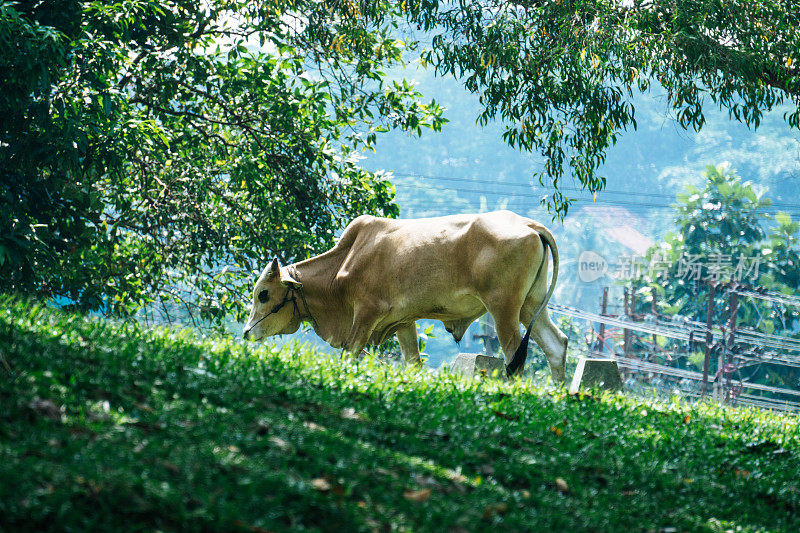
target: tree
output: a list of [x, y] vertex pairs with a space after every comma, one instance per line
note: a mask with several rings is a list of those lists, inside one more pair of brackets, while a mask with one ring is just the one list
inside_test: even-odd
[[605, 187], [605, 179], [596, 172], [622, 132], [636, 127], [634, 95], [659, 84], [666, 91], [666, 99], [681, 127], [701, 130], [705, 121], [704, 110], [713, 105], [728, 110], [731, 117], [757, 129], [763, 113], [787, 101], [793, 105], [785, 115], [790, 128], [800, 129], [800, 4], [794, 0], [728, 0], [553, 0], [461, 0], [455, 3], [432, 0], [407, 0], [401, 4], [408, 21], [434, 36], [423, 56], [439, 73], [460, 77], [470, 91], [480, 94], [483, 110], [478, 119], [481, 123], [500, 118], [506, 126], [505, 141], [520, 150], [540, 152], [544, 159], [544, 170], [537, 175], [540, 182], [550, 181], [556, 188], [546, 205], [562, 216], [566, 214], [570, 200], [557, 189], [562, 179], [570, 174], [585, 188], [594, 193]]
[[[690, 185], [678, 197], [675, 212], [675, 232], [667, 234], [664, 243], [653, 246], [646, 255], [650, 266], [634, 284], [645, 288], [646, 296], [657, 292], [659, 312], [666, 315], [679, 315], [706, 323], [711, 282], [716, 285], [713, 324], [724, 326], [732, 313], [728, 294], [732, 281], [734, 289], [786, 295], [792, 302], [800, 287], [800, 270], [796, 264], [800, 252], [800, 224], [793, 222], [789, 214], [781, 212], [773, 213], [766, 189], [741, 180], [734, 172], [722, 166], [708, 168], [703, 176], [708, 180], [702, 189]], [[757, 298], [741, 297], [736, 309], [736, 326], [751, 328], [766, 334], [795, 335], [800, 318], [800, 307], [793, 305], [782, 306], [777, 313], [772, 304]], [[795, 376], [792, 372], [781, 369], [772, 377]], [[649, 313], [651, 303], [639, 298], [644, 311]]]
[[420, 134], [422, 128], [439, 129], [444, 120], [435, 101], [425, 105], [407, 82], [384, 83], [382, 69], [404, 61], [405, 43], [394, 37], [395, 20], [385, 20], [377, 8], [367, 20], [353, 3], [288, 2], [228, 0], [130, 0], [106, 3], [73, 0], [65, 2], [0, 2], [0, 84], [0, 170], [5, 192], [0, 204], [0, 289], [67, 301], [73, 307], [127, 315], [148, 304], [159, 303], [168, 315], [179, 304], [200, 318], [220, 321], [229, 311], [241, 317], [252, 276], [275, 254], [285, 261], [307, 257], [332, 245], [335, 231], [358, 213], [397, 215], [393, 187], [381, 174], [366, 172], [357, 165], [358, 153], [373, 146], [377, 133], [396, 127]]
[[[658, 291], [660, 310], [668, 314], [678, 314], [706, 321], [709, 281], [722, 284], [734, 281], [753, 288], [792, 295], [799, 289], [797, 261], [800, 224], [792, 222], [790, 214], [779, 212], [771, 214], [771, 201], [766, 196], [766, 189], [741, 180], [735, 172], [723, 166], [709, 166], [703, 175], [707, 181], [703, 189], [690, 185], [679, 195], [675, 210], [674, 231], [667, 234], [663, 243], [656, 245], [647, 252], [647, 259], [651, 267], [639, 281]], [[742, 307], [740, 311], [743, 325], [756, 327], [758, 315]], [[726, 310], [717, 306], [714, 322], [721, 323], [727, 319]], [[798, 310], [794, 309], [788, 315], [787, 329], [791, 330]]]

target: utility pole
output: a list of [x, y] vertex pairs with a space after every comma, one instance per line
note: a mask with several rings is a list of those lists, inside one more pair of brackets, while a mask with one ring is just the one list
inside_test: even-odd
[[712, 331], [715, 292], [716, 286], [713, 281], [709, 281], [709, 289], [707, 307], [706, 335], [705, 352], [703, 367], [703, 379], [702, 396], [706, 396], [708, 393], [708, 380], [710, 356], [713, 338]]
[[732, 286], [729, 295], [729, 300], [730, 314], [727, 326], [728, 334], [725, 344], [727, 355], [727, 366], [730, 371], [726, 373], [726, 401], [733, 402], [733, 389], [731, 385], [732, 373], [734, 362], [734, 346], [736, 323], [736, 318], [738, 307], [738, 294]]
[[[658, 314], [657, 305], [657, 293], [655, 289], [651, 287], [651, 293], [652, 297], [651, 304], [651, 312], [655, 318]], [[654, 349], [655, 351], [658, 345], [657, 342], [657, 335], [653, 333], [652, 338]]]
[[[631, 307], [632, 293], [629, 297], [629, 291], [628, 287], [624, 287], [624, 309], [625, 315], [628, 320], [632, 320], [632, 312]], [[630, 348], [631, 340], [631, 331], [627, 328], [623, 330], [623, 352], [625, 357], [629, 357]], [[633, 293], [632, 289], [630, 292]]]
[[[598, 338], [597, 345], [597, 350], [602, 353], [604, 348], [605, 332], [605, 323], [601, 321], [599, 328]], [[608, 287], [604, 287], [601, 308], [601, 316], [606, 316], [607, 312], [608, 298]]]

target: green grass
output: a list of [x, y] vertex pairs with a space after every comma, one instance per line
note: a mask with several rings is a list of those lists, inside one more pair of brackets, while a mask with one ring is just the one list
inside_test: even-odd
[[76, 530], [369, 531], [660, 531], [797, 531], [800, 527], [800, 426], [795, 416], [652, 401], [599, 393], [568, 397], [562, 389], [549, 390], [521, 382], [511, 385], [394, 369], [374, 361], [344, 362], [319, 356], [299, 347], [254, 346], [223, 338], [200, 339], [190, 330], [150, 329], [63, 313], [5, 299], [0, 307], [0, 531]]

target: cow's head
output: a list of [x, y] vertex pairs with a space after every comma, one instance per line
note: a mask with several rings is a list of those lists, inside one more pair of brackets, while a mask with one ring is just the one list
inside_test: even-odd
[[253, 305], [248, 321], [243, 330], [244, 339], [258, 340], [268, 336], [293, 333], [299, 328], [300, 320], [298, 314], [294, 291], [301, 288], [303, 285], [289, 275], [285, 268], [281, 268], [276, 258], [262, 273], [256, 283], [253, 293]]

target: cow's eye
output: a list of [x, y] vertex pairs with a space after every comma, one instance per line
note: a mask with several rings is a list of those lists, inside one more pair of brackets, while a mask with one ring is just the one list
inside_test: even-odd
[[267, 290], [263, 290], [258, 293], [258, 298], [259, 302], [264, 303], [266, 303], [269, 299], [269, 294]]

